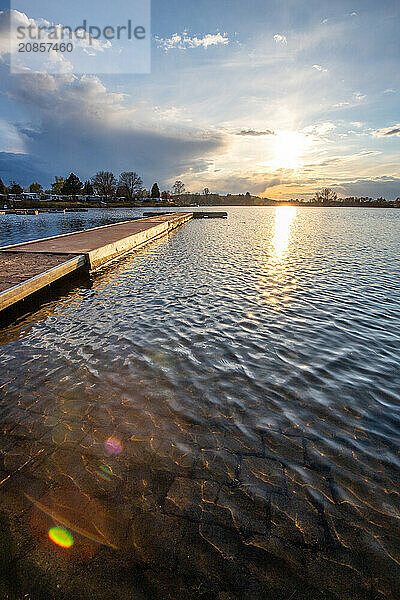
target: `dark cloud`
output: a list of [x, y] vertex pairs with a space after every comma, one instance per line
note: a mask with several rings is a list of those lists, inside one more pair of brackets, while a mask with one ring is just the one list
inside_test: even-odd
[[330, 187], [340, 188], [341, 194], [345, 196], [375, 197], [384, 197], [388, 200], [393, 200], [400, 196], [400, 177], [383, 176], [382, 177], [359, 179], [335, 184]]
[[[55, 175], [65, 174], [73, 171], [82, 179], [87, 179], [99, 170], [112, 170], [117, 176], [121, 171], [134, 170], [141, 174], [147, 187], [157, 179], [163, 187], [181, 173], [191, 171], [195, 173], [203, 170], [209, 154], [218, 151], [224, 146], [225, 138], [222, 134], [205, 132], [192, 128], [186, 128], [176, 122], [168, 122], [162, 125], [154, 119], [151, 106], [143, 105], [136, 106], [127, 104], [123, 95], [109, 92], [97, 77], [84, 77], [79, 78], [69, 76], [58, 78], [47, 75], [29, 76], [18, 79], [12, 91], [12, 96], [30, 117], [30, 125], [15, 125], [29, 157], [42, 157], [46, 164], [44, 186]], [[31, 173], [37, 178], [43, 175], [43, 169], [39, 172], [36, 168], [38, 161], [32, 160]], [[27, 165], [30, 159], [26, 158], [23, 164]]]
[[390, 126], [386, 128], [382, 128], [377, 130], [373, 132], [373, 135], [377, 137], [382, 137], [399, 136], [400, 134], [400, 124], [395, 124], [397, 125]]
[[135, 170], [141, 173], [148, 186], [155, 178], [163, 181], [191, 168], [202, 171], [204, 167], [202, 163], [198, 164], [197, 157], [219, 148], [220, 140], [213, 138], [204, 140], [184, 139], [151, 131], [112, 126], [108, 127], [99, 123], [82, 120], [64, 120], [60, 129], [60, 123], [48, 117], [40, 131], [25, 138], [25, 144], [31, 154], [36, 155], [47, 154], [49, 166], [53, 169], [54, 174], [74, 171], [84, 179], [91, 176], [98, 170], [110, 170], [117, 174], [127, 170]]
[[388, 131], [384, 134], [385, 136], [398, 135], [400, 134], [400, 128], [395, 128], [389, 131]]
[[249, 129], [247, 130], [243, 130], [239, 132], [236, 133], [236, 135], [241, 136], [248, 136], [257, 137], [271, 135], [276, 135], [274, 131], [272, 130], [257, 130]]
[[46, 170], [46, 165], [37, 160], [36, 158], [30, 155], [4, 152], [0, 152], [0, 177], [7, 186], [13, 179], [25, 187], [34, 181], [39, 181], [44, 183], [49, 181], [51, 173]]

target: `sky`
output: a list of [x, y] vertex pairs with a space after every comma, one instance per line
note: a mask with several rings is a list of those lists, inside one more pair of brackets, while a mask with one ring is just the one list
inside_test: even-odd
[[[65, 57], [55, 56], [56, 72], [11, 74], [8, 36], [10, 12], [23, 23], [29, 18], [54, 23], [55, 15], [41, 14], [39, 2], [0, 4], [0, 177], [6, 184], [15, 179], [25, 186], [37, 180], [46, 188], [56, 175], [76, 174], [84, 181], [100, 170], [112, 170], [117, 177], [122, 171], [138, 171], [148, 189], [156, 180], [162, 189], [171, 189], [175, 180], [181, 179], [192, 193], [208, 188], [215, 193], [250, 193], [273, 199], [310, 198], [323, 187], [331, 187], [341, 196], [382, 196], [390, 200], [400, 197], [400, 46], [398, 42], [400, 7], [398, 0], [247, 0], [153, 0], [151, 7], [151, 66], [146, 73], [130, 74], [125, 61], [107, 62], [107, 58], [125, 50], [112, 41], [97, 48], [97, 54], [108, 68], [102, 73], [77, 73]], [[97, 19], [112, 19], [113, 3], [96, 1]], [[119, 10], [130, 16], [132, 1], [118, 0]], [[88, 15], [93, 8], [93, 0], [87, 0]], [[111, 65], [124, 65], [122, 70]]]

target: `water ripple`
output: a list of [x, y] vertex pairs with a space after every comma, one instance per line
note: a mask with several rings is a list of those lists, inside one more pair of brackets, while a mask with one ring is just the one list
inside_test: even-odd
[[[161, 580], [174, 584], [168, 575], [172, 558], [181, 564], [183, 597], [196, 597], [192, 588], [183, 580], [189, 575], [202, 578], [211, 598], [237, 598], [238, 579], [253, 590], [252, 598], [263, 598], [266, 589], [276, 598], [395, 598], [399, 597], [400, 448], [399, 369], [400, 302], [398, 292], [400, 211], [379, 210], [266, 208], [253, 209], [231, 208], [228, 221], [197, 221], [96, 273], [90, 289], [79, 288], [2, 332], [2, 395], [0, 414], [4, 441], [0, 449], [4, 474], [30, 473], [26, 458], [45, 448], [47, 459], [30, 474], [50, 486], [72, 486], [102, 504], [101, 518], [106, 520], [106, 506], [111, 504], [127, 517], [126, 527], [133, 529], [134, 545], [118, 538], [115, 545], [134, 553], [144, 570], [157, 563], [162, 576], [148, 597], [164, 599]], [[109, 437], [119, 440], [123, 449], [118, 456], [104, 457], [104, 444]], [[240, 576], [230, 575], [230, 564], [236, 565]], [[179, 531], [179, 543], [169, 544]]]

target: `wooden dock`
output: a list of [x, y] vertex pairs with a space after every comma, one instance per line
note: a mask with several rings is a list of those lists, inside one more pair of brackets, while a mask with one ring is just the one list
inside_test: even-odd
[[88, 212], [88, 209], [82, 208], [64, 208], [60, 209], [46, 208], [25, 208], [23, 209], [4, 209], [0, 211], [0, 215], [18, 215], [22, 216], [31, 215], [37, 215], [47, 213], [60, 214], [76, 212]]
[[[192, 219], [220, 218], [225, 219], [228, 217], [228, 212], [218, 211], [207, 212], [201, 211], [197, 211], [193, 213]], [[174, 213], [169, 212], [143, 212], [144, 217], [150, 217], [162, 215], [170, 215]]]
[[160, 237], [190, 220], [193, 213], [170, 213], [172, 214], [133, 220], [53, 237], [0, 248], [0, 318], [3, 312], [26, 300], [49, 285], [81, 270], [91, 271], [108, 262], [126, 253]]

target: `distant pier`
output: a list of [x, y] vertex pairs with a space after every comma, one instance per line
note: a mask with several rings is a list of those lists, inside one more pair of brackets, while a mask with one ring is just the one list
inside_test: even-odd
[[[197, 211], [192, 213], [192, 219], [217, 218], [227, 218], [228, 214], [227, 212], [219, 211], [206, 212], [202, 211]], [[168, 212], [145, 212], [144, 215], [146, 217], [151, 217], [161, 215], [170, 215], [174, 213]]]
[[0, 215], [37, 215], [45, 213], [59, 213], [84, 212], [88, 212], [88, 209], [84, 208], [64, 208], [60, 209], [48, 208], [26, 208], [18, 209], [4, 209], [0, 211]]
[[74, 273], [93, 270], [113, 259], [156, 239], [192, 219], [193, 213], [170, 213], [105, 226], [0, 248], [0, 318], [12, 308], [28, 309], [27, 300], [48, 286]]

